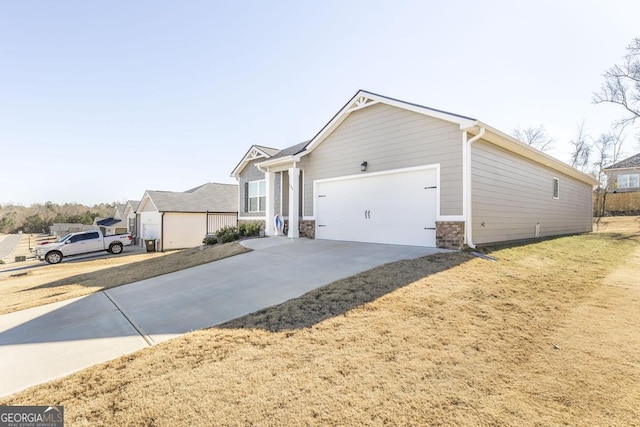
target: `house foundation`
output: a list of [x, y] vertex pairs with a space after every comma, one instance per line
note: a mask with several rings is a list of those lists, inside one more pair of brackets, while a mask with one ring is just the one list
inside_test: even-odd
[[[298, 222], [299, 236], [308, 238], [315, 239], [315, 220], [299, 220]], [[285, 226], [284, 229], [286, 230], [288, 229], [289, 221], [290, 220], [286, 219], [284, 221]]]
[[454, 249], [458, 250], [462, 249], [464, 245], [465, 225], [464, 221], [436, 221], [436, 245], [438, 248], [449, 249]]

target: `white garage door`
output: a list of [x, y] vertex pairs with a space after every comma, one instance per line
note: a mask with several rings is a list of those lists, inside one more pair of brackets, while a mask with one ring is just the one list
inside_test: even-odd
[[437, 186], [437, 172], [435, 168], [431, 168], [373, 175], [368, 175], [316, 182], [316, 238], [322, 239], [436, 247], [435, 234]]

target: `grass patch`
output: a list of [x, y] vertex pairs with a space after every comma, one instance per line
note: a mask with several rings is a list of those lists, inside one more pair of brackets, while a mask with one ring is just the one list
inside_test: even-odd
[[0, 314], [3, 314], [80, 296], [154, 277], [211, 262], [246, 252], [251, 250], [233, 241], [228, 244], [195, 248], [172, 252], [129, 255], [115, 257], [83, 262], [64, 263], [31, 270], [23, 276], [0, 279]]
[[504, 248], [490, 252], [499, 261], [489, 262], [460, 252], [394, 263], [333, 283], [324, 289], [212, 329], [198, 331], [5, 398], [0, 405], [63, 404], [69, 425], [143, 425], [147, 426], [200, 425], [634, 425], [640, 417], [640, 328], [640, 261], [640, 241], [615, 234], [587, 234]]

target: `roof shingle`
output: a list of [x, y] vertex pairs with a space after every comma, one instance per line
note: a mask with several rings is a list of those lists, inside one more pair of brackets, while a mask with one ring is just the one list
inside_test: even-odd
[[237, 212], [238, 206], [238, 186], [234, 184], [207, 183], [183, 192], [157, 191], [147, 191], [158, 211], [164, 212]]
[[607, 169], [614, 169], [633, 168], [640, 167], [640, 153], [623, 160], [616, 163], [606, 168]]

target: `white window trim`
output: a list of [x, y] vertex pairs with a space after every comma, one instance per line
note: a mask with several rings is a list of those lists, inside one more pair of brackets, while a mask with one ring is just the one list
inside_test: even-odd
[[[625, 189], [634, 188], [638, 188], [639, 186], [631, 186], [631, 177], [633, 176], [637, 177], [635, 181], [638, 181], [640, 186], [640, 175], [640, 174], [629, 173], [627, 174], [621, 174], [617, 176], [617, 188]], [[623, 176], [626, 180], [626, 185], [621, 185], [621, 179]]]
[[[247, 191], [248, 191], [247, 198], [248, 201], [247, 212], [252, 213], [265, 212], [265, 209], [260, 210], [260, 199], [263, 198], [265, 199], [264, 207], [266, 208], [266, 179], [259, 180], [249, 181]], [[252, 184], [256, 184], [258, 188], [258, 196], [251, 196], [251, 188]], [[251, 199], [258, 199], [256, 204], [257, 210], [251, 210]], [[260, 182], [264, 183], [263, 187], [265, 191], [263, 194], [260, 194]]]
[[[560, 182], [559, 178], [555, 177], [553, 177], [553, 187], [552, 189], [553, 199], [559, 199], [560, 197]], [[556, 191], [556, 182], [557, 184], [557, 194]]]

